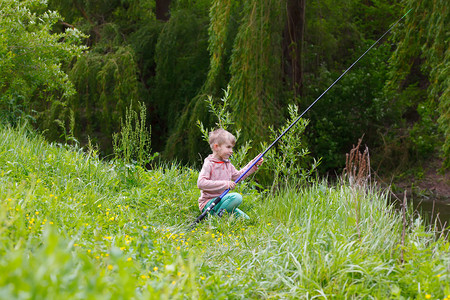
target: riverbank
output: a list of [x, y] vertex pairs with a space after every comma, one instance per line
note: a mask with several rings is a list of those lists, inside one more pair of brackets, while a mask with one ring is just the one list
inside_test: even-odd
[[392, 180], [391, 189], [393, 194], [393, 198], [397, 198], [397, 200], [403, 200], [404, 194], [406, 192], [408, 203], [413, 206], [414, 210], [421, 214], [427, 220], [433, 223], [437, 221], [441, 228], [450, 226], [450, 172], [447, 170], [446, 172], [442, 171], [442, 159], [432, 158], [429, 161], [422, 163], [422, 165], [403, 175], [399, 176]]

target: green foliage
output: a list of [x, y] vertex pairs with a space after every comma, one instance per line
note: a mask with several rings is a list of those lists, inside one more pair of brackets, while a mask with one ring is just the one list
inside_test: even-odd
[[[309, 152], [301, 136], [305, 130], [308, 123], [307, 120], [302, 119], [278, 142], [277, 147], [272, 148], [265, 156], [265, 162], [258, 173], [263, 173], [257, 177], [261, 177], [264, 185], [270, 185], [273, 191], [281, 187], [285, 187], [294, 181], [303, 184], [311, 180], [311, 176], [319, 164], [315, 160], [311, 167], [309, 166], [308, 157]], [[240, 129], [232, 119], [232, 114], [229, 110], [229, 105], [230, 87], [228, 87], [219, 103], [216, 104], [211, 96], [208, 97], [207, 103], [213, 116], [217, 119], [216, 126], [235, 133], [237, 144], [239, 144], [241, 133]], [[251, 148], [252, 141], [247, 141], [238, 148], [234, 150], [232, 161], [235, 166], [241, 166], [245, 164], [248, 153]], [[293, 123], [298, 117], [298, 107], [290, 104], [288, 108], [290, 116], [285, 125], [277, 130], [269, 127], [271, 133], [270, 137], [273, 141]], [[202, 122], [198, 120], [197, 124], [201, 132], [205, 142], [209, 144], [209, 134], [214, 128], [205, 128]], [[261, 143], [261, 147], [264, 151], [268, 146], [267, 143]]]
[[159, 116], [166, 126], [165, 130], [170, 132], [180, 116], [182, 109], [199, 91], [205, 79], [208, 67], [207, 40], [207, 34], [206, 25], [208, 21], [206, 10], [181, 9], [173, 12], [170, 19], [163, 27], [158, 39], [155, 50], [155, 61], [156, 67], [153, 82], [155, 87], [152, 91], [152, 97]]
[[74, 65], [70, 73], [70, 78], [74, 83], [78, 93], [70, 99], [70, 105], [75, 114], [76, 123], [75, 134], [81, 138], [83, 142], [87, 142], [87, 136], [90, 136], [94, 143], [99, 144], [102, 150], [107, 152], [111, 147], [110, 138], [105, 138], [106, 133], [112, 135], [120, 125], [120, 120], [125, 114], [127, 108], [132, 103], [136, 103], [140, 98], [138, 75], [138, 70], [133, 49], [128, 46], [119, 46], [110, 49], [107, 53], [99, 53], [92, 51], [81, 56]]
[[234, 39], [238, 28], [238, 24], [237, 19], [239, 15], [239, 10], [242, 5], [242, 1], [236, 0], [230, 0], [226, 1], [220, 0], [214, 0], [211, 4], [209, 18], [210, 16], [210, 23], [208, 32], [209, 36], [209, 45], [208, 47], [210, 55], [209, 72], [204, 87], [205, 92], [215, 95], [218, 88], [227, 86], [230, 74], [227, 68], [230, 57]]
[[[224, 90], [224, 96], [221, 98], [219, 103], [215, 104], [212, 96], [208, 96], [207, 102], [209, 107], [212, 114], [217, 120], [216, 124], [216, 128], [221, 128], [231, 132], [236, 138], [236, 144], [240, 143], [241, 129], [234, 127], [235, 123], [232, 118], [229, 108], [230, 102], [229, 104], [230, 87], [228, 87], [227, 90]], [[231, 159], [234, 165], [239, 166], [243, 165], [249, 150], [251, 149], [251, 141], [245, 141], [238, 149], [234, 149], [234, 154]], [[197, 124], [202, 134], [204, 140], [209, 146], [209, 133], [215, 129], [215, 128], [205, 128], [203, 124], [200, 120], [197, 120]]]
[[356, 25], [353, 21], [361, 23], [362, 15], [356, 12], [364, 7], [358, 0], [350, 0], [346, 1], [327, 1], [313, 2], [306, 6], [306, 25], [305, 38], [306, 44], [304, 56], [305, 66], [305, 73], [317, 74], [321, 67], [325, 66], [327, 70], [332, 70], [344, 63], [348, 60], [352, 50], [361, 40], [361, 36]]
[[202, 143], [203, 137], [201, 133], [196, 125], [198, 120], [202, 120], [202, 123], [206, 126], [210, 126], [207, 124], [214, 124], [214, 121], [208, 109], [205, 99], [206, 96], [199, 95], [192, 100], [185, 108], [182, 114], [178, 119], [175, 127], [172, 133], [167, 140], [164, 150], [163, 155], [166, 159], [171, 160], [175, 159], [191, 165], [200, 165], [203, 160], [200, 156], [206, 156], [210, 151], [209, 145]]
[[20, 1], [14, 0], [1, 0], [0, 5], [0, 114], [2, 122], [16, 124], [19, 119], [27, 115], [36, 118], [36, 111], [39, 113], [47, 107], [47, 102], [62, 101], [75, 93], [74, 87], [63, 70], [62, 65], [70, 61], [75, 57], [79, 56], [86, 47], [79, 45], [80, 40], [85, 36], [75, 28], [69, 28], [61, 33], [53, 33], [52, 30], [60, 18], [59, 13], [47, 9], [45, 2], [33, 0]]
[[154, 159], [158, 154], [151, 155], [151, 128], [147, 129], [146, 122], [146, 108], [144, 104], [140, 102], [139, 109], [139, 115], [133, 108], [131, 104], [125, 115], [125, 121], [121, 120], [121, 132], [113, 134], [113, 147], [116, 160], [124, 162], [127, 165], [133, 164], [142, 167], [144, 167]]
[[[91, 36], [85, 41], [90, 47], [90, 52], [86, 53], [68, 67], [70, 79], [74, 84], [78, 93], [70, 99], [69, 108], [74, 112], [75, 122], [74, 134], [83, 145], [90, 141], [99, 145], [103, 154], [109, 154], [113, 151], [111, 137], [120, 125], [120, 119], [125, 117], [126, 108], [132, 103], [143, 102], [148, 99], [147, 92], [143, 93], [143, 83], [147, 84], [140, 76], [148, 76], [149, 70], [145, 69], [147, 43], [152, 44], [151, 39], [143, 39], [141, 35], [151, 32], [154, 36], [154, 32], [159, 30], [158, 26], [150, 26], [156, 22], [153, 11], [155, 5], [154, 1], [97, 1], [84, 0], [80, 1], [50, 1], [50, 6], [61, 11], [67, 22], [62, 23], [63, 27], [76, 26]], [[55, 140], [58, 134], [52, 133], [53, 129], [49, 128], [47, 135], [50, 140]], [[68, 124], [67, 112], [66, 117], [63, 121]], [[154, 38], [153, 47], [156, 42]]]
[[186, 105], [183, 109], [180, 117], [176, 119], [174, 128], [169, 134], [163, 154], [167, 159], [177, 159], [182, 161], [200, 165], [203, 159], [198, 159], [199, 156], [206, 155], [210, 151], [209, 147], [202, 147], [202, 142], [203, 138], [195, 125], [199, 119], [207, 127], [213, 126], [216, 121], [209, 112], [205, 100], [210, 94], [214, 97], [220, 97], [221, 92], [227, 85], [229, 78], [228, 62], [231, 54], [233, 43], [236, 33], [240, 11], [239, 1], [212, 1], [209, 14], [210, 18], [208, 47], [209, 53], [209, 70], [206, 78], [198, 92]]
[[[84, 153], [80, 148], [46, 143], [42, 137], [26, 131], [0, 127], [0, 253], [0, 297], [5, 299], [56, 298], [186, 299], [239, 298], [245, 299], [266, 298], [300, 299], [341, 297], [347, 299], [401, 299], [444, 298], [450, 294], [449, 243], [411, 211], [404, 219], [388, 202], [387, 195], [372, 189], [358, 195], [345, 185], [329, 186], [327, 182], [319, 182], [303, 187], [294, 185], [265, 196], [248, 187], [245, 191], [242, 207], [253, 219], [248, 221], [231, 218], [210, 218], [192, 231], [186, 230], [187, 226], [198, 214], [196, 181], [199, 171], [175, 165], [162, 165], [152, 170], [136, 169], [141, 174], [131, 182], [124, 179], [123, 169], [99, 159], [95, 152]], [[357, 207], [359, 218], [354, 218]], [[406, 238], [401, 239], [403, 228]]]
[[[307, 131], [308, 141], [313, 156], [323, 158], [320, 170], [333, 172], [343, 167], [346, 153], [361, 136], [365, 136], [365, 142], [371, 150], [377, 149], [383, 143], [383, 139], [389, 130], [389, 125], [398, 121], [398, 113], [383, 92], [388, 70], [386, 63], [390, 55], [391, 46], [382, 42], [366, 54], [310, 111], [307, 116], [312, 122]], [[304, 107], [315, 99], [376, 40], [400, 17], [400, 5], [391, 1], [351, 1], [319, 1], [307, 5], [304, 55], [305, 87], [303, 96], [300, 102]]]
[[242, 19], [234, 42], [230, 68], [231, 103], [234, 110], [234, 118], [237, 124], [242, 130], [244, 139], [252, 139], [256, 142], [260, 142], [267, 131], [266, 124], [272, 124], [281, 117], [279, 106], [283, 101], [283, 85], [281, 79], [281, 42], [285, 16], [278, 0], [269, 1], [259, 0], [257, 1], [245, 1], [242, 5]]
[[[306, 5], [305, 28], [297, 38], [303, 45], [290, 44], [287, 22], [290, 1], [262, 0], [252, 1], [230, 0], [171, 1], [169, 21], [155, 20], [155, 0], [76, 0], [48, 0], [49, 5], [36, 1], [2, 0], [1, 4], [0, 55], [0, 117], [13, 123], [22, 115], [34, 120], [49, 140], [78, 140], [82, 146], [91, 141], [99, 146], [104, 155], [113, 152], [111, 139], [131, 103], [144, 103], [148, 109], [147, 123], [152, 127], [152, 146], [169, 158], [192, 164], [202, 161], [200, 157], [210, 151], [203, 143], [195, 121], [199, 120], [208, 128], [216, 123], [204, 100], [209, 94], [217, 100], [226, 86], [231, 86], [230, 101], [232, 118], [241, 130], [241, 140], [259, 143], [268, 140], [271, 125], [276, 131], [288, 116], [287, 103], [295, 103], [301, 108], [310, 103], [376, 38], [400, 15], [400, 9], [412, 11], [396, 30], [394, 44], [399, 46], [391, 60], [390, 75], [385, 67], [389, 49], [386, 45], [373, 50], [307, 115], [311, 122], [307, 135], [311, 151], [315, 157], [323, 157], [322, 171], [334, 170], [343, 167], [344, 155], [355, 141], [365, 133], [365, 143], [385, 161], [389, 148], [400, 149], [411, 160], [424, 159], [442, 144], [444, 157], [449, 157], [448, 80], [448, 40], [445, 30], [449, 15], [445, 1], [430, 1], [405, 0], [400, 3], [386, 0], [362, 1], [355, 0], [310, 2]], [[303, 83], [299, 99], [294, 97], [289, 59], [292, 48], [302, 52], [295, 54], [301, 64]], [[77, 46], [81, 39], [90, 50], [79, 56], [86, 47]], [[384, 95], [380, 93], [386, 79], [390, 79]], [[391, 158], [395, 162], [403, 159]]]
[[[450, 122], [448, 111], [449, 101], [449, 88], [450, 67], [447, 25], [449, 21], [448, 4], [444, 1], [426, 1], [404, 0], [404, 11], [410, 11], [406, 17], [404, 25], [396, 31], [394, 38], [398, 45], [391, 58], [391, 71], [389, 75], [390, 79], [386, 87], [386, 91], [393, 99], [408, 122], [406, 127], [410, 132], [414, 147], [414, 151], [420, 156], [428, 156], [434, 151], [435, 145], [442, 145], [443, 156], [446, 160], [444, 167], [449, 167], [450, 136], [448, 130]], [[408, 118], [412, 113], [416, 115], [415, 119]]]
[[[389, 99], [383, 95], [383, 89], [386, 78], [387, 68], [385, 62], [389, 56], [389, 48], [385, 45], [380, 45], [367, 54], [334, 86], [317, 103], [308, 113], [312, 125], [307, 132], [310, 145], [315, 156], [323, 158], [322, 170], [339, 169], [345, 162], [345, 155], [351, 149], [351, 145], [364, 135], [364, 141], [371, 149], [381, 145], [381, 134], [385, 135], [384, 128], [386, 122], [397, 116], [389, 104]], [[332, 72], [322, 67], [315, 81], [321, 82], [321, 89], [315, 87], [317, 83], [310, 87], [317, 96], [331, 84], [342, 73]], [[368, 42], [360, 48], [358, 58], [373, 42]], [[313, 101], [312, 97], [309, 101]]]
[[[304, 184], [308, 182], [312, 179], [312, 175], [320, 163], [315, 161], [310, 167], [308, 160], [309, 151], [305, 145], [304, 138], [301, 137], [304, 133], [309, 121], [301, 118], [278, 142], [276, 146], [267, 152], [262, 169], [269, 173], [272, 183], [271, 188], [272, 192], [280, 188], [288, 186], [294, 182], [298, 184]], [[268, 128], [271, 132], [270, 139], [274, 142], [299, 116], [297, 105], [289, 105], [288, 108], [290, 117], [283, 126], [276, 130], [271, 127]], [[264, 142], [262, 146], [263, 150], [269, 146]]]

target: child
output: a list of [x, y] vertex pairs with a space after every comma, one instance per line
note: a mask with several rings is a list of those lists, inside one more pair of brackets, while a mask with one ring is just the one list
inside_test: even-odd
[[[248, 168], [257, 158], [253, 159], [248, 165], [239, 171], [232, 165], [229, 159], [232, 154], [236, 139], [232, 134], [225, 130], [220, 128], [209, 133], [209, 143], [213, 153], [208, 156], [205, 160], [201, 171], [198, 178], [197, 186], [201, 191], [201, 195], [199, 199], [199, 207], [202, 212], [210, 205], [215, 198], [219, 196], [227, 189], [233, 190], [236, 185], [235, 180], [248, 169]], [[224, 209], [229, 213], [249, 219], [248, 215], [237, 208], [242, 202], [242, 196], [237, 193], [227, 193], [215, 207], [211, 210], [210, 214], [216, 214]], [[243, 179], [256, 171], [263, 161], [263, 157], [250, 169], [242, 179]]]

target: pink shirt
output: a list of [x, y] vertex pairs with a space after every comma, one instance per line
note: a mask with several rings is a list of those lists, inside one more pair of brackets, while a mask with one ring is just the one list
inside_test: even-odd
[[[238, 171], [236, 169], [229, 160], [225, 161], [220, 160], [214, 157], [211, 153], [205, 160], [197, 181], [197, 185], [201, 192], [200, 198], [198, 199], [200, 211], [202, 210], [207, 203], [210, 200], [221, 195], [228, 187], [229, 181], [235, 181], [253, 162], [253, 160], [245, 167]], [[256, 165], [240, 180], [243, 180], [258, 169]]]

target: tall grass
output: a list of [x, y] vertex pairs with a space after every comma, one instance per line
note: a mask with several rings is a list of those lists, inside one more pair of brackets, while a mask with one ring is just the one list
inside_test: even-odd
[[[402, 216], [387, 202], [387, 196], [374, 188], [357, 191], [344, 184], [330, 186], [326, 181], [313, 183], [309, 186], [292, 185], [273, 194], [260, 194], [249, 185], [241, 185], [244, 201], [242, 208], [252, 219], [247, 221], [232, 217], [210, 218], [190, 232], [187, 225], [198, 215], [196, 179], [199, 171], [173, 164], [162, 165], [152, 170], [122, 168], [123, 164], [101, 161], [94, 150], [47, 143], [39, 136], [22, 129], [0, 128], [0, 299], [53, 299], [65, 297], [71, 299], [127, 299], [132, 298], [155, 299], [238, 299], [246, 298], [305, 299], [443, 299], [450, 295], [450, 258], [448, 241], [437, 238], [435, 232], [429, 231], [421, 219], [410, 213], [404, 229]], [[406, 229], [405, 238], [402, 242], [402, 232]]]

